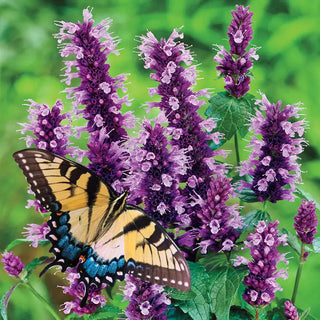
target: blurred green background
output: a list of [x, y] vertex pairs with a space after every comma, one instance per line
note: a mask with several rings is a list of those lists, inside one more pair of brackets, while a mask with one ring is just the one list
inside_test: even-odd
[[[252, 44], [261, 48], [258, 52], [261, 58], [254, 63], [251, 93], [257, 96], [257, 91], [262, 90], [273, 103], [281, 98], [284, 104], [292, 104], [300, 101], [304, 103], [304, 114], [310, 125], [306, 135], [309, 145], [301, 158], [304, 183], [302, 188], [320, 202], [320, 163], [319, 159], [320, 145], [319, 105], [320, 81], [319, 45], [320, 41], [319, 25], [320, 1], [280, 0], [241, 1], [227, 0], [133, 0], [73, 1], [69, 0], [50, 1], [32, 0], [0, 0], [0, 55], [1, 75], [0, 92], [1, 98], [0, 137], [0, 252], [14, 239], [20, 237], [26, 223], [41, 223], [39, 215], [30, 210], [24, 209], [27, 200], [26, 183], [11, 156], [14, 151], [26, 147], [17, 130], [21, 127], [16, 123], [27, 121], [27, 114], [24, 100], [29, 98], [52, 105], [57, 98], [62, 98], [68, 110], [71, 104], [61, 92], [65, 86], [60, 82], [63, 64], [57, 49], [57, 42], [51, 35], [59, 30], [54, 24], [54, 20], [82, 21], [82, 8], [92, 7], [95, 22], [108, 17], [113, 19], [111, 31], [121, 39], [120, 56], [111, 55], [108, 61], [111, 65], [110, 73], [114, 76], [120, 73], [129, 73], [128, 84], [130, 99], [134, 99], [131, 107], [137, 117], [145, 117], [142, 105], [150, 99], [147, 88], [155, 85], [136, 54], [137, 36], [145, 34], [148, 29], [158, 37], [167, 37], [173, 28], [184, 26], [185, 42], [193, 48], [200, 71], [197, 89], [214, 87], [214, 92], [223, 91], [223, 79], [217, 79], [212, 44], [222, 44], [228, 47], [226, 32], [231, 19], [230, 12], [236, 4], [249, 5], [254, 12], [253, 21], [254, 37]], [[304, 268], [296, 305], [303, 309], [311, 306], [313, 315], [320, 318], [319, 290], [320, 284], [320, 258], [311, 254]], [[52, 319], [47, 312], [29, 292], [22, 288], [15, 291], [9, 306], [9, 319]], [[35, 276], [31, 280], [40, 292], [51, 299], [57, 308], [66, 298], [56, 286], [64, 284], [62, 280], [51, 271], [44, 276], [46, 285]], [[293, 231], [293, 217], [301, 200], [292, 203], [282, 202], [268, 207], [272, 217], [280, 219], [280, 226]], [[35, 249], [25, 244], [20, 244], [14, 250], [26, 264], [36, 256], [47, 254], [48, 247]], [[291, 297], [296, 269], [296, 258], [292, 252], [289, 268], [289, 280], [280, 282], [284, 289], [278, 297]], [[1, 264], [0, 277], [0, 296], [16, 282], [4, 273]], [[234, 164], [234, 152], [227, 161]], [[242, 150], [241, 158], [245, 159], [247, 154]], [[248, 142], [244, 141], [240, 144], [242, 149]], [[226, 145], [226, 149], [232, 149], [232, 145]], [[203, 105], [201, 113], [206, 109]]]

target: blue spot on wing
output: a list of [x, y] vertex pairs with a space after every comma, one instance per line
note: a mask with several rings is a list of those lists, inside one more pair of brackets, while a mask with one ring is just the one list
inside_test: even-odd
[[118, 268], [117, 267], [117, 261], [113, 260], [110, 264], [108, 268], [108, 273], [113, 274], [115, 274]]
[[69, 244], [69, 237], [66, 235], [60, 239], [57, 245], [60, 249], [65, 249], [63, 248]]
[[69, 231], [69, 229], [67, 225], [63, 225], [59, 227], [56, 232], [57, 232], [58, 235], [62, 237], [62, 236], [66, 235]]

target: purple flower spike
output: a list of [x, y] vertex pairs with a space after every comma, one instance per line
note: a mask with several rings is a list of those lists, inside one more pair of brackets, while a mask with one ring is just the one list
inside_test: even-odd
[[62, 304], [60, 310], [67, 314], [73, 312], [80, 315], [87, 314], [91, 314], [96, 311], [99, 306], [103, 307], [105, 304], [105, 296], [101, 296], [101, 292], [106, 286], [106, 284], [103, 284], [100, 289], [92, 285], [89, 290], [88, 298], [84, 307], [81, 307], [80, 304], [85, 292], [84, 284], [77, 281], [80, 277], [79, 273], [76, 272], [77, 268], [71, 269], [66, 269], [67, 276], [66, 278], [69, 282], [69, 286], [59, 286], [63, 289], [63, 293], [76, 297], [73, 301], [68, 301]]
[[207, 247], [212, 251], [218, 252], [219, 250], [225, 251], [230, 251], [234, 246], [235, 241], [237, 240], [240, 234], [236, 229], [241, 229], [243, 225], [242, 218], [239, 214], [237, 205], [227, 206], [226, 203], [230, 196], [234, 196], [234, 191], [229, 179], [222, 175], [218, 175], [217, 177], [212, 179], [210, 183], [210, 187], [207, 193], [207, 202], [203, 201], [201, 203], [202, 210], [198, 211], [198, 216], [202, 222], [202, 226], [200, 226], [200, 241], [199, 246], [202, 248], [200, 253], [204, 254], [207, 253]]
[[[111, 36], [109, 31], [111, 20], [104, 20], [95, 26], [90, 11], [86, 8], [83, 12], [84, 22], [75, 24], [70, 22], [59, 22], [60, 32], [56, 36], [61, 44], [61, 57], [67, 57], [74, 55], [76, 60], [65, 60], [65, 81], [67, 85], [71, 85], [71, 80], [78, 77], [81, 81], [80, 86], [67, 88], [68, 98], [74, 99], [75, 114], [81, 114], [88, 121], [86, 127], [79, 129], [79, 134], [83, 131], [90, 132], [87, 155], [91, 163], [88, 167], [100, 176], [102, 171], [113, 171], [109, 174], [105, 174], [101, 177], [108, 183], [118, 183], [114, 179], [118, 180], [126, 168], [121, 160], [125, 150], [119, 150], [127, 134], [125, 127], [129, 128], [134, 126], [134, 118], [131, 112], [122, 115], [120, 111], [123, 104], [130, 105], [128, 96], [120, 97], [117, 89], [127, 92], [124, 83], [127, 75], [121, 74], [113, 78], [109, 73], [110, 65], [106, 63], [107, 55], [111, 53], [118, 54], [116, 47], [120, 41]], [[109, 166], [112, 162], [114, 157], [118, 154], [122, 155], [117, 160], [117, 164], [113, 169]], [[81, 105], [85, 105], [85, 109], [78, 109]], [[119, 184], [118, 190], [122, 189]]]
[[[250, 188], [254, 191], [259, 201], [269, 201], [274, 203], [284, 199], [290, 201], [294, 201], [295, 184], [300, 182], [301, 178], [300, 164], [297, 163], [298, 156], [303, 150], [303, 145], [305, 141], [302, 137], [304, 130], [305, 120], [293, 121], [299, 117], [298, 113], [300, 109], [297, 105], [287, 105], [281, 108], [281, 100], [275, 104], [271, 104], [267, 99], [265, 95], [262, 95], [262, 100], [255, 102], [260, 106], [261, 112], [258, 109], [255, 116], [251, 119], [251, 125], [250, 129], [256, 136], [252, 136], [248, 147], [252, 147], [251, 153], [247, 161], [242, 163], [240, 170], [240, 176], [247, 174], [253, 177], [252, 183], [243, 182], [243, 187]], [[265, 110], [265, 115], [264, 115], [261, 111]]]
[[180, 194], [179, 191], [178, 179], [180, 175], [185, 175], [187, 170], [187, 157], [184, 150], [180, 149], [176, 146], [172, 146], [168, 149], [169, 143], [167, 138], [168, 134], [167, 130], [160, 125], [168, 120], [161, 113], [153, 126], [149, 120], [144, 120], [138, 138], [132, 138], [127, 141], [131, 148], [128, 167], [130, 167], [131, 171], [125, 183], [130, 189], [130, 201], [135, 204], [144, 203], [146, 211], [157, 220], [160, 221], [166, 225], [171, 222], [176, 221], [176, 217], [184, 212], [186, 204]]
[[[70, 124], [71, 120], [71, 115], [69, 112], [62, 114], [63, 106], [61, 100], [57, 100], [51, 110], [46, 104], [38, 104], [32, 100], [29, 100], [29, 123], [20, 123], [24, 128], [20, 130], [23, 135], [28, 131], [32, 132], [34, 136], [26, 136], [26, 140], [27, 148], [34, 144], [36, 148], [48, 150], [61, 156], [65, 156], [66, 154], [73, 153], [73, 149], [69, 145], [69, 137], [72, 133]], [[61, 122], [67, 118], [68, 123], [62, 125]]]
[[256, 306], [268, 305], [275, 297], [275, 292], [283, 289], [277, 284], [276, 280], [280, 277], [287, 279], [287, 273], [284, 269], [277, 270], [277, 263], [281, 261], [288, 265], [288, 262], [285, 258], [285, 254], [281, 255], [276, 248], [281, 244], [286, 245], [286, 235], [278, 237], [279, 231], [277, 228], [279, 221], [275, 220], [272, 224], [271, 222], [267, 224], [263, 221], [259, 221], [254, 234], [250, 233], [243, 249], [249, 248], [253, 260], [251, 261], [243, 257], [238, 257], [235, 263], [235, 267], [243, 263], [249, 266], [249, 274], [244, 279], [244, 283], [247, 287], [243, 295], [243, 299], [251, 305]]
[[314, 236], [317, 232], [317, 227], [318, 221], [316, 211], [316, 204], [312, 201], [308, 201], [303, 199], [301, 204], [298, 210], [298, 214], [294, 218], [295, 222], [294, 225], [295, 231], [296, 229], [297, 237], [305, 244], [312, 244], [313, 240], [314, 240]]
[[162, 286], [156, 284], [152, 284], [144, 282], [132, 276], [127, 274], [125, 279], [126, 283], [124, 290], [124, 300], [129, 300], [130, 302], [125, 312], [127, 319], [132, 320], [141, 320], [145, 319], [162, 320], [166, 320], [167, 318], [166, 313], [167, 307], [171, 302], [164, 290]]
[[230, 53], [222, 46], [217, 46], [218, 51], [213, 60], [218, 63], [217, 69], [219, 76], [223, 76], [225, 81], [225, 89], [230, 92], [231, 95], [238, 98], [244, 95], [250, 88], [250, 80], [249, 71], [252, 67], [252, 59], [258, 60], [259, 57], [256, 53], [256, 48], [250, 48], [247, 52], [246, 49], [252, 37], [253, 31], [251, 25], [251, 20], [253, 13], [249, 11], [249, 6], [245, 8], [241, 6], [236, 5], [236, 11], [232, 11], [233, 18], [229, 27], [228, 28], [229, 43], [231, 48]]
[[31, 245], [31, 246], [35, 247], [39, 247], [38, 246], [39, 241], [44, 240], [46, 240], [46, 234], [50, 231], [50, 227], [48, 226], [46, 222], [42, 225], [32, 224], [28, 224], [28, 227], [23, 228], [27, 231], [24, 231], [23, 234], [27, 240], [32, 242]]
[[24, 268], [25, 266], [19, 257], [14, 255], [13, 252], [4, 252], [2, 255], [2, 259], [1, 261], [4, 265], [4, 269], [10, 276], [15, 277], [17, 278], [20, 274]]
[[297, 311], [296, 307], [293, 305], [291, 301], [287, 300], [284, 305], [286, 319], [289, 320], [300, 320], [300, 318]]

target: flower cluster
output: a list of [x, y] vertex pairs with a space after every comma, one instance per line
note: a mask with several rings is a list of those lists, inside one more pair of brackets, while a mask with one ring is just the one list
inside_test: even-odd
[[63, 304], [61, 310], [66, 314], [72, 312], [76, 313], [80, 315], [93, 313], [99, 306], [103, 307], [105, 304], [105, 297], [100, 295], [102, 291], [106, 285], [104, 283], [99, 289], [95, 285], [90, 286], [87, 300], [85, 306], [81, 308], [80, 304], [85, 293], [85, 288], [83, 283], [79, 283], [80, 276], [77, 272], [77, 266], [73, 269], [67, 269], [66, 273], [67, 273], [66, 279], [69, 281], [69, 286], [61, 286], [63, 293], [75, 297], [73, 301], [68, 301]]
[[222, 46], [218, 46], [218, 51], [213, 60], [218, 63], [217, 70], [220, 76], [224, 77], [225, 84], [225, 89], [230, 92], [231, 95], [238, 98], [244, 95], [250, 88], [250, 81], [249, 71], [252, 67], [252, 59], [258, 60], [259, 57], [256, 53], [256, 48], [250, 48], [247, 52], [246, 49], [252, 37], [253, 31], [251, 25], [251, 20], [253, 13], [249, 11], [249, 6], [247, 7], [236, 5], [236, 10], [231, 11], [233, 18], [229, 27], [228, 28], [228, 32], [230, 47], [230, 53]]
[[4, 265], [4, 269], [10, 276], [14, 277], [18, 277], [24, 268], [25, 266], [19, 257], [14, 255], [13, 252], [5, 252], [2, 254], [2, 258], [1, 261]]
[[[171, 145], [176, 146], [180, 149], [187, 151], [188, 161], [188, 167], [186, 173], [179, 178], [180, 182], [186, 183], [186, 187], [181, 191], [181, 195], [185, 198], [184, 202], [190, 202], [190, 196], [197, 195], [206, 200], [207, 192], [212, 174], [225, 171], [225, 165], [220, 165], [215, 161], [214, 156], [219, 155], [225, 156], [224, 150], [212, 151], [208, 145], [208, 140], [213, 140], [217, 145], [219, 142], [220, 134], [217, 132], [213, 134], [207, 134], [217, 127], [213, 119], [203, 120], [197, 113], [198, 108], [206, 102], [198, 99], [202, 96], [208, 97], [207, 90], [193, 91], [191, 87], [196, 84], [196, 67], [192, 65], [193, 58], [190, 52], [183, 43], [177, 41], [183, 38], [183, 34], [175, 29], [168, 39], [161, 39], [159, 42], [151, 32], [141, 38], [141, 45], [139, 46], [140, 54], [145, 63], [145, 68], [156, 71], [149, 76], [160, 84], [158, 86], [149, 90], [151, 96], [156, 94], [161, 96], [161, 101], [148, 103], [150, 107], [157, 107], [164, 112], [168, 120], [168, 129], [171, 133], [172, 137], [170, 141]], [[192, 225], [196, 227], [202, 223], [197, 216], [197, 211], [202, 209], [198, 206], [191, 208], [189, 204], [184, 213], [179, 216], [180, 225], [188, 226]], [[189, 67], [184, 68], [183, 63]]]
[[162, 286], [156, 284], [152, 284], [144, 282], [130, 275], [126, 275], [126, 284], [124, 290], [124, 300], [129, 300], [130, 302], [125, 312], [127, 319], [132, 320], [148, 319], [159, 320], [163, 320], [167, 319], [165, 314], [167, 307], [171, 302], [164, 290]]
[[[294, 201], [295, 184], [301, 180], [301, 175], [300, 164], [297, 163], [298, 156], [303, 150], [303, 145], [306, 141], [302, 137], [304, 130], [305, 120], [293, 121], [294, 118], [299, 118], [298, 113], [300, 109], [297, 105], [287, 105], [281, 108], [281, 100], [275, 104], [271, 104], [264, 94], [262, 100], [258, 100], [255, 104], [260, 105], [260, 110], [256, 110], [256, 115], [252, 117], [250, 130], [255, 133], [247, 147], [252, 147], [251, 153], [247, 161], [242, 162], [240, 169], [240, 176], [247, 174], [253, 177], [253, 182], [243, 182], [242, 186], [253, 190], [260, 201], [269, 201], [274, 203], [284, 199], [290, 201]], [[264, 115], [261, 111], [265, 110], [265, 115]], [[258, 139], [260, 135], [263, 139]]]
[[308, 201], [303, 199], [301, 204], [298, 210], [298, 214], [294, 218], [295, 221], [294, 226], [298, 238], [305, 244], [312, 244], [313, 240], [314, 240], [314, 236], [317, 232], [317, 227], [318, 221], [316, 211], [316, 204], [312, 201]]
[[[31, 131], [34, 135], [32, 136], [27, 135], [25, 138], [27, 147], [29, 147], [33, 144], [37, 149], [45, 149], [64, 157], [67, 154], [73, 153], [73, 149], [69, 145], [69, 138], [72, 133], [70, 124], [71, 120], [71, 112], [62, 113], [63, 107], [61, 100], [57, 100], [55, 104], [52, 108], [45, 104], [39, 104], [32, 100], [29, 100], [29, 115], [28, 117], [29, 123], [20, 123], [24, 128], [19, 131], [24, 135], [27, 131]], [[67, 123], [62, 124], [63, 120], [67, 120]]]
[[[114, 161], [115, 156], [124, 154], [125, 150], [118, 150], [127, 135], [125, 127], [133, 127], [134, 118], [131, 112], [122, 115], [120, 111], [123, 104], [130, 105], [127, 96], [120, 97], [117, 92], [120, 87], [125, 93], [124, 81], [126, 77], [123, 73], [113, 78], [109, 74], [110, 65], [106, 63], [107, 55], [112, 53], [118, 54], [116, 47], [119, 41], [110, 35], [109, 30], [111, 21], [103, 21], [95, 26], [90, 11], [86, 8], [83, 12], [84, 23], [59, 22], [60, 31], [56, 36], [61, 46], [61, 57], [67, 57], [75, 54], [76, 60], [65, 60], [65, 83], [70, 86], [72, 78], [80, 78], [81, 82], [78, 87], [70, 87], [65, 90], [70, 98], [74, 100], [75, 113], [82, 114], [87, 123], [86, 128], [80, 128], [79, 133], [86, 130], [90, 133], [87, 153], [90, 163], [89, 168], [99, 175], [110, 184], [115, 183], [126, 169], [120, 156], [117, 161]], [[78, 109], [80, 105], [85, 105], [85, 109]]]
[[23, 234], [27, 240], [31, 242], [31, 246], [34, 247], [38, 247], [39, 241], [44, 240], [46, 240], [46, 236], [49, 232], [50, 231], [50, 227], [46, 224], [48, 223], [46, 221], [43, 225], [33, 224], [28, 224], [28, 227], [23, 228], [27, 231], [24, 231]]
[[195, 233], [195, 229], [193, 229], [179, 237], [179, 243], [188, 247], [192, 247], [198, 237], [200, 241], [199, 244], [202, 254], [206, 254], [208, 248], [212, 251], [216, 252], [223, 251], [231, 251], [240, 234], [236, 229], [241, 229], [243, 224], [242, 222], [242, 218], [239, 214], [237, 205], [227, 206], [226, 203], [228, 199], [234, 195], [234, 191], [230, 181], [232, 180], [227, 178], [223, 175], [218, 175], [212, 178], [207, 193], [206, 201], [200, 198], [194, 200], [193, 206], [197, 203], [200, 205], [201, 209], [197, 214], [201, 222], [200, 226]]
[[286, 245], [286, 235], [280, 237], [278, 228], [279, 220], [267, 224], [263, 221], [260, 221], [255, 229], [255, 233], [250, 233], [243, 249], [250, 249], [250, 253], [253, 259], [252, 261], [239, 256], [235, 263], [235, 267], [243, 263], [249, 266], [249, 274], [245, 278], [243, 283], [247, 286], [243, 295], [243, 299], [253, 306], [257, 306], [268, 305], [275, 297], [275, 292], [282, 289], [276, 281], [280, 277], [287, 279], [287, 273], [284, 269], [277, 270], [277, 263], [281, 261], [288, 264], [284, 254], [280, 254], [276, 248], [281, 244]]
[[128, 146], [131, 145], [130, 152], [129, 163], [130, 171], [125, 184], [130, 188], [130, 194], [129, 199], [131, 203], [144, 203], [146, 212], [166, 225], [176, 220], [177, 215], [183, 213], [185, 209], [184, 199], [180, 195], [178, 181], [178, 176], [186, 174], [187, 162], [185, 151], [174, 146], [169, 147], [168, 134], [166, 129], [161, 125], [167, 119], [161, 114], [156, 118], [154, 128], [149, 120], [144, 120], [138, 138], [132, 138], [128, 140]]
[[287, 300], [284, 305], [286, 319], [289, 320], [300, 320], [300, 318], [297, 311], [296, 307], [294, 306], [290, 300]]

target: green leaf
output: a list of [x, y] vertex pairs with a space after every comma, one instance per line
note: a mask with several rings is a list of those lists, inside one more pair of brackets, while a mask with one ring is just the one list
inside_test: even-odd
[[208, 108], [204, 114], [208, 117], [218, 119], [217, 126], [213, 132], [219, 132], [224, 134], [223, 143], [231, 139], [238, 130], [242, 138], [244, 137], [248, 131], [250, 114], [254, 112], [255, 107], [254, 102], [254, 95], [248, 94], [241, 98], [237, 99], [226, 92], [221, 92], [209, 99], [210, 104]]
[[51, 261], [51, 260], [52, 259], [47, 256], [41, 256], [43, 257], [35, 258], [32, 261], [26, 265], [25, 270], [26, 272], [27, 270], [27, 279], [31, 274], [39, 265], [44, 264], [45, 264]]
[[93, 320], [100, 320], [115, 319], [119, 319], [119, 315], [122, 311], [122, 310], [115, 306], [111, 305], [107, 305], [102, 308], [97, 309], [94, 313], [89, 316], [88, 319]]
[[272, 220], [268, 212], [259, 210], [255, 210], [245, 214], [243, 217], [244, 217], [243, 221], [244, 223], [243, 232], [253, 230], [257, 225], [259, 221], [263, 220], [269, 222], [273, 221]]
[[7, 309], [10, 298], [15, 288], [19, 286], [21, 283], [22, 282], [18, 282], [7, 291], [2, 297], [0, 301], [0, 309], [1, 315], [3, 319], [3, 320], [7, 320]]
[[286, 234], [287, 236], [287, 240], [289, 245], [295, 250], [299, 257], [301, 253], [301, 243], [296, 236], [291, 233], [291, 232], [284, 228], [281, 231], [282, 234]]
[[191, 281], [192, 279], [191, 288], [191, 292], [196, 296], [192, 299], [182, 301], [180, 300], [174, 300], [173, 303], [175, 306], [179, 306], [183, 312], [188, 314], [194, 320], [210, 320], [210, 308], [208, 300], [208, 279], [209, 277], [205, 270], [204, 266], [192, 262], [188, 262], [191, 274]]
[[227, 266], [216, 269], [209, 273], [210, 286], [209, 287], [209, 295], [211, 299], [212, 303], [212, 310], [213, 312], [219, 320], [229, 320], [229, 314], [232, 301], [237, 292], [239, 286], [248, 272], [248, 268], [245, 266], [236, 267]]
[[[10, 243], [8, 245], [5, 250], [5, 251], [9, 251], [14, 247], [17, 245], [22, 244], [20, 243], [31, 242], [25, 238], [20, 238], [22, 239], [16, 239], [14, 240]], [[42, 246], [45, 245], [46, 245], [50, 243], [49, 240], [41, 240], [37, 243]]]
[[316, 207], [319, 211], [320, 209], [320, 205], [312, 196], [312, 195], [306, 192], [300, 188], [298, 187], [296, 187], [296, 192], [294, 192], [295, 195], [302, 199], [306, 199], [308, 201], [313, 201], [316, 205]]
[[243, 188], [239, 194], [238, 192], [238, 197], [245, 202], [251, 203], [252, 202], [258, 202], [257, 196], [256, 195], [253, 190], [252, 190], [248, 188]]
[[171, 299], [180, 300], [182, 301], [194, 299], [196, 296], [196, 294], [192, 291], [191, 290], [187, 292], [183, 292], [179, 290], [173, 289], [172, 292], [170, 288], [168, 292], [169, 294]]
[[212, 270], [226, 265], [227, 261], [226, 255], [223, 253], [210, 252], [205, 255], [201, 256], [198, 260], [198, 262], [204, 266], [205, 266], [207, 272], [213, 271]]
[[236, 306], [232, 306], [230, 310], [230, 320], [245, 320], [252, 319], [251, 315], [246, 310], [241, 308], [242, 307]]

